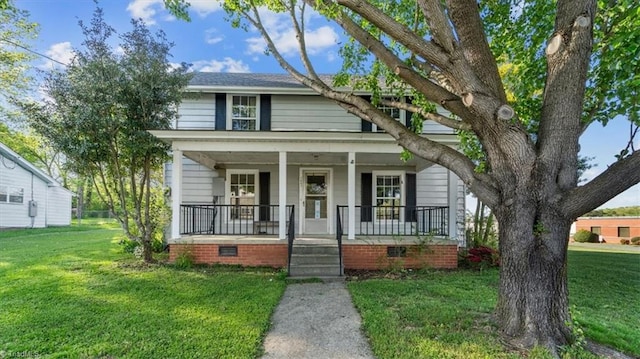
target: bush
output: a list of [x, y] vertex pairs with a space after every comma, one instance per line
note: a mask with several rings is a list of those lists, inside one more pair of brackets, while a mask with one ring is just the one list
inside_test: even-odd
[[141, 244], [139, 242], [131, 240], [127, 238], [126, 238], [119, 241], [118, 244], [122, 246], [124, 252], [127, 253], [134, 253], [135, 249]]
[[636, 236], [636, 237], [631, 238], [630, 242], [634, 245], [640, 245], [640, 236]]
[[586, 230], [578, 230], [574, 235], [574, 239], [576, 242], [585, 243], [585, 242], [592, 243], [598, 243], [599, 241], [599, 236], [596, 234]]
[[629, 239], [623, 239], [625, 238], [621, 239], [620, 238], [620, 243], [624, 245], [628, 245], [632, 243], [631, 242]]
[[484, 246], [478, 246], [460, 252], [459, 257], [459, 266], [463, 268], [482, 269], [493, 267], [498, 267], [500, 263], [500, 256], [498, 251], [490, 247]]

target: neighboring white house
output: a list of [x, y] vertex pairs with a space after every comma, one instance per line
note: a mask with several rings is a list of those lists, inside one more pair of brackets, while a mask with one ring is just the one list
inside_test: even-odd
[[[204, 241], [233, 237], [242, 245], [242, 236], [248, 240], [270, 235], [282, 241], [288, 238], [344, 238], [348, 244], [359, 238], [384, 237], [393, 239], [401, 236], [434, 234], [455, 244], [464, 245], [464, 186], [457, 176], [443, 167], [419, 158], [402, 161], [402, 147], [381, 129], [348, 113], [332, 101], [322, 97], [297, 82], [291, 76], [279, 74], [196, 73], [187, 89], [189, 95], [182, 103], [172, 130], [150, 131], [157, 137], [172, 145], [173, 162], [166, 166], [165, 180], [173, 195], [172, 244], [197, 237], [196, 246]], [[431, 121], [424, 121], [423, 136], [455, 148], [459, 141], [454, 131]], [[411, 113], [391, 108], [381, 108], [402, 123], [411, 126]], [[255, 264], [271, 264], [256, 260]]]
[[72, 192], [62, 186], [56, 181], [5, 145], [0, 142], [0, 228], [40, 228], [50, 226], [66, 226], [71, 224], [71, 206]]

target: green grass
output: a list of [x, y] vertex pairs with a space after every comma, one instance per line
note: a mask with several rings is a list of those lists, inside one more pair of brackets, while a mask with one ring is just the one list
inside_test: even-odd
[[184, 272], [164, 265], [141, 265], [128, 254], [123, 254], [117, 243], [121, 232], [115, 225], [83, 222], [82, 226], [33, 230], [0, 231], [0, 352], [9, 357], [23, 355], [49, 358], [251, 358], [261, 354], [263, 337], [268, 329], [270, 316], [282, 295], [286, 284], [277, 273], [271, 271], [226, 269], [219, 267], [203, 267]]
[[[377, 358], [520, 358], [522, 354], [504, 349], [490, 317], [496, 303], [498, 283], [498, 270], [491, 270], [482, 272], [457, 271], [453, 272], [432, 271], [407, 280], [374, 279], [365, 281], [349, 282], [348, 286], [355, 304], [362, 316], [364, 328]], [[577, 311], [575, 316], [589, 339], [636, 356], [640, 355], [640, 268], [640, 255], [636, 253], [592, 252], [580, 247], [580, 251], [569, 250], [569, 277], [570, 301]]]

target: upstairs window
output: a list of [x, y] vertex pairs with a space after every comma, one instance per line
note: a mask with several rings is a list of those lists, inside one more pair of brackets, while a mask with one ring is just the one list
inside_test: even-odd
[[229, 110], [227, 128], [228, 129], [236, 131], [254, 131], [260, 129], [259, 120], [259, 97], [255, 95], [229, 95], [228, 99], [229, 103]]
[[[383, 112], [398, 121], [404, 124], [404, 111], [397, 108], [381, 104], [380, 103], [377, 107]], [[376, 124], [372, 124], [372, 131], [382, 133], [386, 130], [379, 128]], [[397, 101], [402, 102], [402, 99], [397, 98], [393, 97], [385, 97], [382, 99], [389, 101]]]

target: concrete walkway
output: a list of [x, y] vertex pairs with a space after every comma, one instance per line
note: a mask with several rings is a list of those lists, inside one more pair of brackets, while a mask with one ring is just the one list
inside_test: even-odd
[[374, 358], [368, 343], [360, 329], [361, 319], [354, 307], [344, 282], [289, 284], [272, 318], [272, 326], [265, 339], [264, 345], [265, 355], [261, 358], [270, 359], [298, 358], [313, 359], [343, 358], [347, 359], [360, 358], [365, 359]]

